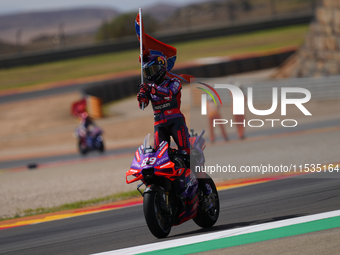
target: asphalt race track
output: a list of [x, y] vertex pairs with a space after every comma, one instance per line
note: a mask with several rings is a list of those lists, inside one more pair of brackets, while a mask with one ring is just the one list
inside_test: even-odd
[[[304, 175], [221, 191], [219, 192], [221, 208], [219, 220], [213, 228], [207, 229], [201, 229], [191, 220], [179, 226], [173, 228], [168, 238], [160, 240], [154, 237], [150, 232], [145, 221], [141, 205], [47, 222], [36, 224], [0, 230], [0, 254], [90, 254], [114, 250], [162, 241], [176, 239], [208, 233], [250, 226], [336, 210], [340, 210], [340, 173], [335, 172], [331, 173], [320, 173]], [[278, 127], [271, 129], [251, 131], [246, 133], [247, 138], [266, 136], [267, 137], [293, 132], [306, 131], [329, 128], [334, 131], [324, 131], [317, 136], [313, 143], [306, 143], [306, 147], [315, 146], [314, 152], [321, 148], [326, 155], [330, 149], [335, 151], [336, 146], [331, 147], [327, 139], [333, 135], [337, 136], [340, 125], [340, 119], [335, 118], [326, 120], [300, 124], [294, 128], [288, 128]], [[96, 152], [90, 153], [85, 157], [78, 154], [71, 154], [0, 162], [0, 169], [26, 167], [30, 164], [37, 165], [58, 162], [73, 161], [134, 153], [135, 147], [131, 148], [108, 150], [102, 155]], [[80, 87], [66, 86], [61, 88], [32, 93], [14, 95], [9, 97], [0, 97], [0, 103], [10, 102], [58, 93], [63, 93], [81, 89]], [[315, 142], [324, 139], [327, 144], [319, 147]], [[310, 138], [307, 131], [304, 135], [305, 142]], [[287, 246], [283, 252], [289, 253], [291, 247]], [[237, 140], [236, 135], [231, 135], [229, 140]], [[285, 245], [286, 239], [279, 239]], [[332, 160], [327, 163], [335, 163]], [[269, 148], [266, 154], [270, 153]]]
[[[19, 167], [25, 167], [31, 164], [35, 164], [36, 165], [50, 163], [67, 161], [74, 160], [78, 160], [97, 157], [115, 155], [119, 155], [127, 153], [134, 153], [137, 148], [135, 146], [130, 148], [118, 149], [114, 149], [105, 151], [104, 156], [97, 152], [93, 152], [89, 153], [85, 156], [80, 155], [79, 153], [75, 154], [67, 154], [63, 155], [46, 157], [14, 160], [0, 162], [0, 169], [12, 168]], [[287, 129], [288, 128], [279, 127], [267, 130], [261, 130], [255, 131], [247, 130], [247, 134], [246, 134], [248, 138], [262, 136], [266, 135], [267, 136], [287, 133], [292, 132], [304, 131], [314, 129], [333, 127], [340, 127], [340, 119], [333, 119], [331, 120], [323, 121], [306, 124], [300, 124], [296, 127]], [[236, 135], [229, 135], [231, 140], [237, 139]]]
[[[201, 234], [270, 222], [340, 209], [340, 180], [337, 173], [320, 173], [309, 175], [310, 179], [303, 176], [285, 179], [228, 190], [220, 191], [221, 210], [219, 220], [213, 228], [207, 229], [200, 229], [192, 220], [179, 226], [173, 228], [167, 240], [176, 239]], [[145, 222], [141, 205], [131, 207], [60, 220], [20, 227], [0, 230], [0, 254], [88, 254], [118, 249], [162, 241], [155, 238], [149, 231]]]
[[20, 93], [16, 93], [7, 95], [6, 94], [2, 95], [0, 95], [0, 104], [15, 102], [23, 100], [32, 99], [36, 98], [49, 96], [78, 91], [80, 91], [88, 86], [90, 86], [94, 84], [95, 83], [87, 83], [83, 84], [73, 84], [69, 86], [58, 86], [46, 89], [39, 90]]

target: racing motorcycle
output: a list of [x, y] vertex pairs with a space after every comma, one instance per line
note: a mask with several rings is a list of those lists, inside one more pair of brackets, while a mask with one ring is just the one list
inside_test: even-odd
[[75, 137], [79, 138], [78, 139], [78, 148], [80, 153], [84, 155], [88, 152], [92, 150], [99, 150], [100, 152], [104, 152], [104, 145], [102, 136], [103, 130], [98, 127], [94, 127], [90, 130], [86, 132], [86, 128], [82, 127], [78, 127], [75, 132]]
[[[182, 156], [177, 150], [170, 148], [168, 143], [164, 141], [156, 148], [152, 148], [150, 140], [150, 133], [145, 138], [143, 144], [137, 150], [130, 168], [126, 175], [126, 182], [129, 184], [138, 181], [143, 181], [136, 187], [143, 197], [143, 209], [145, 218], [149, 229], [154, 236], [158, 238], [164, 238], [169, 235], [172, 226], [181, 224], [191, 219], [199, 226], [205, 228], [212, 227], [217, 221], [219, 214], [219, 199], [216, 187], [213, 181], [208, 175], [202, 176], [198, 176], [188, 168], [186, 163]], [[203, 137], [204, 129], [199, 137], [191, 130], [190, 142], [191, 146], [191, 160], [193, 164], [204, 164], [205, 161], [203, 151], [205, 147], [205, 141]], [[147, 186], [143, 192], [139, 189], [142, 185]]]

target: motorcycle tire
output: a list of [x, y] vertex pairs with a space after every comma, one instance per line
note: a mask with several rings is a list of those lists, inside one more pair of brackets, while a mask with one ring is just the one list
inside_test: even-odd
[[[195, 223], [199, 226], [203, 228], [208, 228], [213, 226], [216, 222], [219, 216], [220, 207], [219, 203], [219, 199], [217, 190], [213, 180], [212, 180], [210, 176], [206, 175], [206, 178], [202, 179], [199, 179], [199, 186], [201, 187], [207, 183], [211, 186], [213, 195], [214, 197], [213, 207], [206, 211], [201, 208], [201, 206], [200, 205], [197, 211], [197, 216], [193, 219]], [[202, 194], [200, 194], [201, 198], [200, 197], [200, 201], [202, 197]]]
[[81, 141], [78, 142], [78, 147], [79, 151], [82, 155], [86, 155], [87, 151], [87, 148], [84, 148], [82, 145]]
[[149, 229], [154, 236], [158, 238], [164, 238], [168, 236], [171, 230], [171, 219], [170, 219], [166, 216], [164, 211], [161, 208], [161, 201], [162, 197], [161, 196], [162, 194], [158, 191], [153, 191], [144, 194], [143, 207], [145, 219]]
[[103, 153], [105, 149], [104, 144], [101, 140], [100, 142], [99, 145], [99, 150], [102, 154]]

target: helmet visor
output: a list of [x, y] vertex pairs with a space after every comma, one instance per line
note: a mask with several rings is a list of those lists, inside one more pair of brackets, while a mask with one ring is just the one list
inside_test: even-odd
[[151, 65], [153, 66], [144, 67], [143, 70], [144, 77], [149, 78], [153, 78], [153, 76], [157, 75], [160, 70], [161, 70], [161, 66], [159, 65]]

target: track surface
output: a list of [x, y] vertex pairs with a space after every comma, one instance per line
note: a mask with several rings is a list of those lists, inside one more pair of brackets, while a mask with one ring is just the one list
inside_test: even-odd
[[21, 93], [21, 92], [11, 94], [7, 95], [6, 94], [2, 95], [0, 93], [0, 104], [13, 102], [17, 102], [23, 100], [32, 99], [41, 97], [52, 96], [60, 94], [78, 91], [80, 91], [85, 88], [94, 84], [96, 83], [86, 83], [84, 84], [78, 84], [66, 86], [58, 86], [50, 88], [45, 89], [26, 92]]
[[[166, 240], [196, 235], [208, 232], [230, 229], [318, 213], [340, 209], [339, 199], [340, 189], [340, 182], [339, 173], [320, 173], [310, 175], [291, 178], [222, 191], [219, 192], [221, 204], [220, 218], [214, 227], [210, 229], [200, 229], [192, 220], [174, 228]], [[2, 230], [0, 232], [0, 254], [87, 254], [123, 248], [160, 241], [151, 235], [147, 227], [143, 216], [142, 205], [132, 207], [60, 220], [33, 225]]]
[[[25, 159], [21, 159], [8, 161], [4, 161], [0, 162], [0, 169], [12, 168], [17, 167], [24, 167], [30, 164], [44, 164], [48, 163], [75, 160], [79, 160], [88, 158], [92, 158], [101, 157], [102, 155], [96, 152], [89, 152], [85, 157], [79, 154], [67, 154], [63, 155], [46, 157]], [[247, 137], [249, 138], [254, 137], [275, 135], [280, 134], [292, 132], [297, 132], [315, 129], [331, 127], [340, 127], [340, 119], [335, 119], [333, 120], [321, 121], [308, 124], [300, 124], [297, 126], [289, 129], [281, 127], [270, 129], [254, 131], [251, 130], [247, 131]], [[131, 148], [107, 150], [104, 155], [107, 156], [119, 155], [127, 153], [134, 153], [137, 147], [131, 147]], [[237, 139], [235, 135], [230, 135], [230, 140]]]

